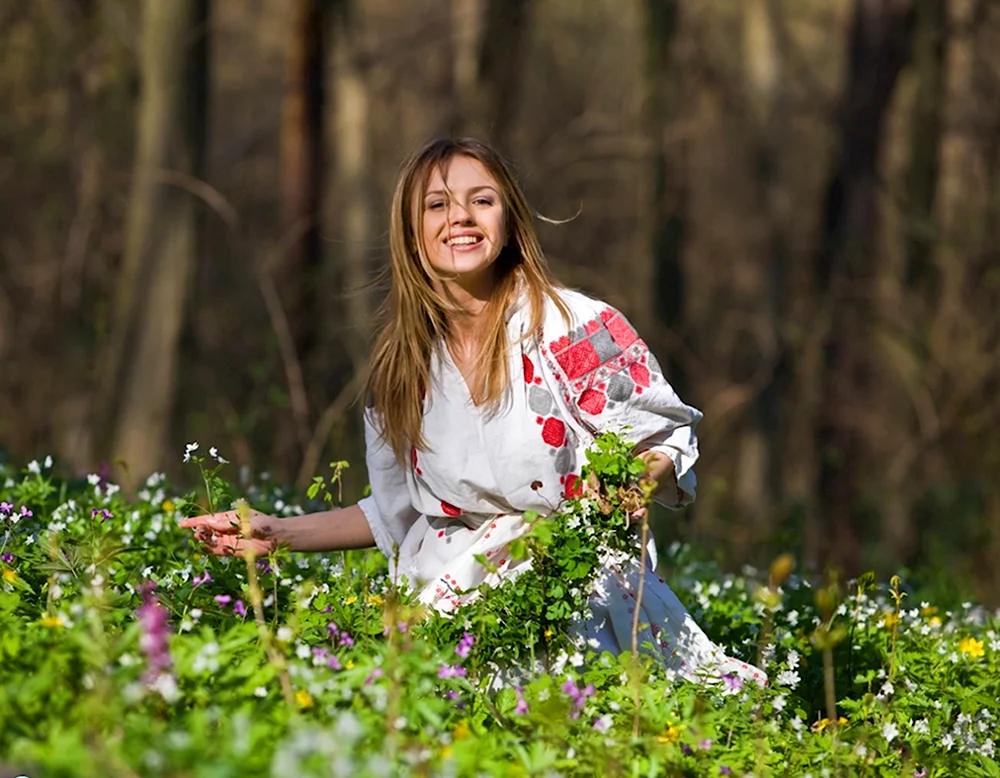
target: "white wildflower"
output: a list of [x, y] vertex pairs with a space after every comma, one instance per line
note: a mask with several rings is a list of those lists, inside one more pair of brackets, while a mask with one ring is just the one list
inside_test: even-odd
[[787, 686], [793, 689], [797, 686], [800, 681], [800, 677], [798, 673], [791, 670], [780, 672], [776, 679], [776, 684], [780, 686]]
[[186, 463], [190, 461], [192, 453], [198, 449], [199, 445], [197, 442], [186, 444], [185, 453], [183, 458], [183, 462]]
[[610, 714], [606, 714], [601, 716], [594, 721], [593, 727], [597, 732], [604, 733], [608, 732], [612, 725], [612, 717]]
[[889, 742], [890, 742], [898, 736], [899, 730], [895, 724], [891, 722], [888, 722], [883, 725], [882, 732], [883, 737]]

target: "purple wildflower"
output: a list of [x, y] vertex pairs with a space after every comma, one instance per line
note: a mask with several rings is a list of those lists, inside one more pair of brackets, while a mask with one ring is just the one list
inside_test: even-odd
[[922, 768], [913, 773], [913, 778], [926, 778], [928, 772], [926, 768]]
[[687, 744], [685, 743], [681, 745], [682, 752], [686, 755], [689, 756], [693, 754], [693, 749]]
[[342, 666], [337, 656], [335, 655], [331, 655], [328, 662], [328, 667], [333, 670], [341, 670]]
[[699, 749], [707, 751], [711, 749], [713, 742], [711, 739], [707, 738], [700, 740], [698, 745]]
[[233, 612], [234, 614], [244, 618], [247, 616], [247, 610], [245, 605], [242, 600], [237, 600], [233, 606]]
[[724, 766], [720, 766], [720, 775], [725, 776], [731, 776], [733, 773], [730, 767]]
[[6, 564], [12, 564], [15, 558], [12, 553], [4, 553], [0, 558], [0, 560]]
[[197, 588], [199, 586], [206, 583], [210, 582], [212, 579], [208, 571], [204, 571], [202, 576], [195, 575], [192, 580], [193, 587]]
[[468, 674], [465, 668], [457, 665], [453, 666], [448, 664], [443, 664], [439, 669], [437, 674], [439, 679], [444, 679], [460, 677], [464, 677]]
[[169, 634], [168, 613], [154, 595], [155, 583], [147, 582], [140, 587], [143, 601], [137, 613], [142, 632], [139, 643], [141, 649], [147, 658], [147, 668], [143, 678], [144, 682], [151, 683], [164, 672], [170, 669], [171, 663], [167, 640]]
[[220, 606], [224, 607], [230, 603], [232, 599], [231, 595], [221, 594], [222, 595], [217, 595], [213, 598]]
[[574, 704], [574, 708], [571, 713], [571, 718], [579, 718], [579, 711], [583, 709], [588, 698], [594, 695], [595, 691], [594, 686], [589, 684], [581, 690], [573, 680], [567, 680], [561, 687], [562, 691], [570, 697]]
[[26, 507], [27, 506], [22, 506], [20, 512], [21, 518], [28, 518], [33, 516], [33, 512]]
[[101, 524], [108, 519], [113, 518], [113, 513], [106, 509], [102, 509], [94, 508], [92, 511], [92, 520], [101, 517]]
[[722, 676], [722, 679], [726, 685], [729, 691], [737, 691], [743, 688], [744, 682], [739, 676], [734, 673], [728, 673]]
[[352, 637], [346, 631], [342, 631], [339, 636], [339, 647], [350, 648], [354, 646], [354, 642]]
[[5, 516], [9, 516], [12, 514], [14, 507], [13, 505], [5, 501], [0, 502], [0, 514]]
[[521, 715], [528, 713], [529, 707], [523, 696], [521, 687], [516, 687], [515, 690], [517, 702], [514, 709], [514, 714]]
[[456, 647], [455, 652], [458, 656], [464, 659], [468, 657], [471, 650], [475, 642], [475, 637], [466, 631]]
[[380, 668], [375, 668], [372, 672], [366, 679], [364, 683], [366, 685], [370, 685], [377, 679], [384, 675], [384, 671]]

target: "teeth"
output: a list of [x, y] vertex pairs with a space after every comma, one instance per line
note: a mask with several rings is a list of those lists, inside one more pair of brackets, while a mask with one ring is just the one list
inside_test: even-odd
[[480, 238], [476, 236], [459, 236], [449, 239], [449, 245], [468, 245], [479, 242]]

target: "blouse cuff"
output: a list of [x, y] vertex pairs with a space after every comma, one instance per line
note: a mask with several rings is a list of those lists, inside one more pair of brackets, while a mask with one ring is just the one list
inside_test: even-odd
[[381, 518], [374, 496], [368, 496], [358, 501], [358, 506], [362, 511], [370, 527], [376, 546], [389, 560], [393, 559], [395, 552], [395, 545]]

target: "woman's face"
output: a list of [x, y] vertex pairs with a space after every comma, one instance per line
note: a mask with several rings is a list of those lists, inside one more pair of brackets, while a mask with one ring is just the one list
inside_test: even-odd
[[479, 161], [470, 157], [460, 155], [453, 158], [443, 168], [434, 170], [428, 182], [422, 205], [422, 235], [424, 250], [432, 268], [450, 282], [470, 290], [485, 283], [491, 286], [493, 278], [492, 266], [506, 242], [505, 213], [498, 184]]

